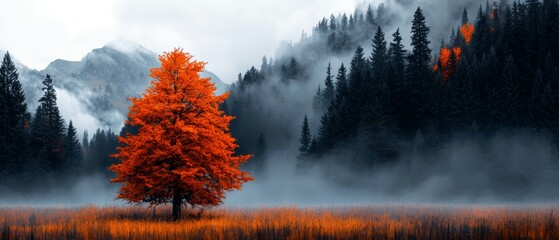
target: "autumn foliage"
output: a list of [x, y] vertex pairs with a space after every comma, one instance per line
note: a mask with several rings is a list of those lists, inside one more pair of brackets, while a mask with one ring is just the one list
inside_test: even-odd
[[457, 47], [453, 47], [452, 49], [447, 47], [442, 47], [441, 50], [438, 63], [434, 66], [434, 71], [438, 71], [441, 70], [442, 72], [442, 76], [444, 81], [448, 81], [454, 72], [460, 59], [462, 53], [461, 48]]
[[180, 214], [180, 206], [186, 203], [192, 206], [214, 206], [220, 204], [225, 196], [225, 192], [241, 188], [242, 183], [252, 180], [248, 173], [239, 169], [251, 156], [233, 156], [234, 150], [238, 147], [229, 131], [229, 124], [233, 117], [225, 115], [218, 107], [229, 95], [214, 96], [215, 87], [209, 78], [200, 78], [198, 74], [203, 71], [205, 63], [193, 60], [191, 55], [179, 49], [160, 55], [161, 67], [151, 69], [152, 84], [140, 98], [131, 98], [132, 105], [129, 110], [127, 123], [140, 129], [136, 135], [129, 134], [118, 139], [122, 145], [114, 156], [122, 161], [110, 167], [117, 175], [110, 181], [122, 184], [117, 197], [133, 203], [149, 203], [153, 205], [173, 203], [173, 214]]
[[467, 45], [468, 44], [470, 43], [475, 30], [474, 26], [473, 25], [469, 23], [464, 23], [466, 24], [462, 25], [460, 29], [460, 33], [464, 39]]

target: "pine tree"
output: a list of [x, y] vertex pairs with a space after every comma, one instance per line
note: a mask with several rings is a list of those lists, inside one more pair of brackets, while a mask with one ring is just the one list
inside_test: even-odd
[[341, 101], [345, 101], [347, 100], [348, 90], [346, 72], [347, 72], [345, 67], [343, 63], [342, 63], [338, 71], [338, 73], [336, 79], [336, 102], [338, 102], [338, 106]]
[[463, 25], [467, 23], [469, 23], [469, 19], [467, 10], [468, 9], [464, 8], [462, 16], [462, 25]]
[[329, 62], [327, 69], [327, 74], [326, 78], [324, 82], [325, 87], [322, 93], [323, 98], [322, 99], [323, 109], [327, 107], [331, 104], [335, 97], [335, 88], [334, 84], [333, 77], [331, 74], [331, 65]]
[[341, 29], [343, 30], [347, 30], [348, 26], [348, 18], [346, 14], [344, 13], [342, 16], [340, 26], [341, 24]]
[[335, 17], [333, 14], [330, 16], [330, 20], [329, 25], [330, 31], [336, 31], [337, 27], [337, 22]]
[[396, 70], [397, 76], [396, 74], [397, 79], [402, 77], [404, 72], [405, 63], [404, 61], [406, 52], [402, 43], [402, 39], [399, 28], [395, 31], [393, 35], [393, 40], [390, 44], [389, 52], [390, 60], [392, 64]]
[[77, 135], [77, 133], [72, 121], [70, 121], [68, 125], [67, 132], [64, 141], [64, 152], [65, 164], [64, 168], [68, 169], [70, 173], [74, 172], [80, 164], [82, 159], [82, 153], [80, 144]]
[[299, 149], [300, 156], [302, 156], [308, 153], [309, 151], [310, 146], [311, 142], [311, 134], [307, 115], [305, 115], [303, 123], [301, 129], [301, 135], [299, 141], [300, 144]]
[[406, 133], [413, 134], [423, 125], [429, 104], [427, 100], [429, 87], [433, 80], [430, 67], [431, 51], [429, 44], [428, 35], [431, 29], [426, 26], [425, 18], [420, 8], [418, 8], [414, 16], [412, 23], [412, 34], [411, 39], [412, 53], [409, 58], [409, 63], [407, 71], [407, 87], [410, 91], [404, 104], [406, 109], [400, 109], [406, 112], [405, 115], [400, 117], [402, 127]]
[[0, 159], [0, 174], [5, 170], [11, 174], [18, 173], [23, 170], [27, 158], [28, 146], [28, 132], [30, 117], [28, 112], [24, 94], [15, 65], [11, 58], [10, 54], [6, 53], [0, 67]]
[[472, 37], [472, 45], [474, 49], [474, 52], [476, 56], [480, 57], [489, 50], [491, 41], [490, 40], [490, 26], [487, 14], [483, 12], [482, 7], [480, 6], [477, 17], [475, 25], [475, 29], [474, 33]]
[[383, 31], [379, 25], [373, 39], [372, 50], [372, 54], [370, 60], [372, 64], [372, 69], [373, 75], [377, 80], [382, 80], [382, 74], [384, 73], [387, 56], [387, 43], [385, 40], [385, 36]]
[[86, 130], [84, 130], [82, 142], [82, 147], [84, 154], [87, 154], [89, 150], [89, 140], [88, 131]]
[[336, 144], [340, 140], [345, 138], [347, 132], [347, 99], [349, 92], [348, 93], [347, 82], [346, 69], [343, 63], [342, 63], [338, 71], [336, 85], [336, 96], [333, 102], [328, 107], [326, 111], [321, 118], [321, 124], [318, 131], [317, 150], [320, 153], [326, 152]]
[[321, 113], [323, 110], [323, 94], [320, 85], [319, 85], [315, 94], [313, 98], [313, 111], [316, 113]]
[[412, 23], [412, 30], [411, 45], [413, 48], [412, 52], [411, 59], [412, 70], [417, 71], [421, 71], [429, 67], [431, 50], [429, 47], [430, 42], [428, 39], [430, 28], [426, 26], [425, 18], [420, 8], [418, 8], [414, 15], [414, 19]]
[[48, 74], [43, 81], [43, 88], [44, 95], [40, 98], [38, 107], [32, 125], [32, 136], [37, 153], [41, 156], [43, 156], [43, 166], [47, 171], [56, 172], [62, 169], [63, 161], [63, 147], [64, 121], [61, 116], [56, 102], [57, 100], [56, 93], [54, 88], [53, 81]]
[[348, 121], [343, 123], [349, 131], [345, 134], [351, 135], [356, 132], [361, 120], [363, 106], [368, 103], [367, 93], [372, 90], [370, 82], [366, 82], [366, 78], [369, 74], [367, 66], [367, 62], [364, 56], [364, 52], [362, 47], [358, 47], [351, 62], [348, 81], [349, 91], [347, 109], [347, 113], [344, 118]]
[[366, 11], [365, 18], [366, 22], [371, 25], [375, 25], [374, 18], [374, 16], [372, 8], [370, 4], [369, 4]]

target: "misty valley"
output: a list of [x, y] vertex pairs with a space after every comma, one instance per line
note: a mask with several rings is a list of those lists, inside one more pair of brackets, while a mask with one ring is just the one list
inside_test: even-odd
[[[40, 71], [28, 66], [0, 37], [1, 64], [0, 69], [0, 239], [559, 239], [559, 204], [559, 15], [559, 0], [491, 1], [444, 1], [385, 0], [353, 2], [352, 11], [338, 11], [314, 20], [312, 28], [295, 41], [281, 41], [273, 56], [264, 56], [253, 66], [248, 65], [236, 76], [226, 76], [211, 70], [218, 67], [191, 53], [197, 50], [165, 44], [166, 50], [158, 53], [122, 37], [87, 52], [79, 61], [56, 59]], [[254, 38], [262, 33], [255, 29]]]

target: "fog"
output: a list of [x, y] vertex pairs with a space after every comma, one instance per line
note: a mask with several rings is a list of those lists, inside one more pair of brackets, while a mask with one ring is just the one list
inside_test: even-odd
[[470, 204], [510, 204], [549, 203], [556, 202], [559, 194], [556, 190], [556, 183], [559, 179], [558, 153], [546, 137], [534, 135], [528, 131], [520, 131], [513, 134], [500, 134], [488, 139], [476, 139], [457, 137], [435, 153], [423, 153], [416, 151], [405, 153], [393, 164], [375, 166], [372, 170], [358, 171], [345, 167], [343, 163], [357, 156], [347, 149], [339, 149], [309, 170], [301, 173], [296, 171], [295, 146], [291, 146], [291, 151], [273, 152], [268, 159], [269, 168], [265, 175], [245, 185], [242, 191], [230, 192], [225, 202], [225, 206], [247, 206], [300, 205], [307, 206], [365, 204], [376, 204], [390, 202], [411, 203]]
[[[92, 134], [95, 133], [96, 129], [104, 129], [107, 125], [102, 123], [95, 117], [91, 115], [87, 108], [76, 96], [64, 89], [59, 88], [55, 88], [57, 95], [57, 102], [62, 115], [67, 125], [71, 120], [78, 131], [77, 132], [81, 139], [85, 130]], [[82, 96], [85, 101], [89, 95], [84, 89], [82, 92]], [[123, 119], [119, 114], [114, 116]]]
[[[238, 138], [241, 147], [251, 152], [260, 133], [264, 134], [268, 147], [265, 173], [255, 175], [255, 181], [246, 183], [241, 191], [233, 191], [227, 194], [224, 205], [230, 207], [293, 205], [309, 206], [326, 205], [369, 204], [392, 202], [413, 203], [446, 203], [450, 204], [539, 203], [556, 202], [559, 196], [556, 185], [559, 180], [559, 171], [557, 146], [546, 136], [527, 129], [497, 134], [491, 137], [471, 137], [464, 135], [457, 135], [434, 151], [426, 151], [420, 148], [422, 141], [420, 136], [414, 140], [399, 140], [400, 151], [398, 159], [391, 163], [377, 165], [365, 170], [348, 167], [345, 163], [364, 157], [352, 150], [351, 146], [357, 139], [348, 142], [346, 146], [340, 146], [308, 169], [297, 169], [298, 141], [302, 120], [305, 114], [309, 115], [313, 136], [317, 132], [320, 122], [320, 114], [314, 113], [311, 106], [314, 92], [319, 84], [323, 84], [328, 63], [332, 63], [332, 74], [335, 75], [342, 61], [348, 67], [352, 53], [337, 56], [321, 55], [307, 55], [307, 51], [292, 51], [287, 42], [276, 51], [275, 59], [290, 56], [300, 59], [314, 59], [307, 69], [308, 81], [292, 81], [288, 84], [282, 83], [278, 77], [271, 78], [261, 86], [249, 86], [246, 90], [251, 99], [251, 107], [264, 109], [256, 114], [238, 117], [232, 124], [242, 125], [251, 129]], [[449, 37], [451, 29], [458, 27], [463, 9], [468, 8], [470, 21], [474, 21], [479, 5], [486, 1], [434, 0], [388, 0], [383, 2], [388, 10], [387, 24], [383, 26], [388, 43], [392, 40], [391, 34], [399, 27], [408, 50], [412, 14], [419, 5], [425, 12], [427, 23], [431, 28], [431, 46], [435, 54], [441, 40]], [[32, 193], [0, 196], [3, 204], [55, 204], [69, 205], [98, 204], [124, 204], [114, 200], [118, 185], [109, 183], [105, 176], [86, 176], [67, 189], [53, 189], [46, 196]], [[80, 134], [86, 129], [91, 133], [102, 124], [90, 115], [74, 96], [58, 88], [60, 109], [68, 109], [63, 113], [64, 119], [76, 121]], [[372, 44], [368, 41], [362, 44], [368, 58]], [[364, 5], [369, 2], [362, 1], [356, 5]]]

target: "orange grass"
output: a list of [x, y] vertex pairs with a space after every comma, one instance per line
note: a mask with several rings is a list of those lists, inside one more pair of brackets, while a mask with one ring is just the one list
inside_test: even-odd
[[557, 212], [559, 206], [542, 205], [538, 206], [462, 206], [440, 205], [404, 205], [391, 204], [370, 206], [308, 208], [286, 207], [249, 209], [235, 208], [220, 208], [201, 211], [189, 209], [184, 212], [185, 219], [177, 222], [167, 221], [170, 211], [168, 207], [147, 208], [139, 207], [96, 207], [92, 206], [79, 208], [0, 208], [0, 239], [559, 239], [559, 233]]

